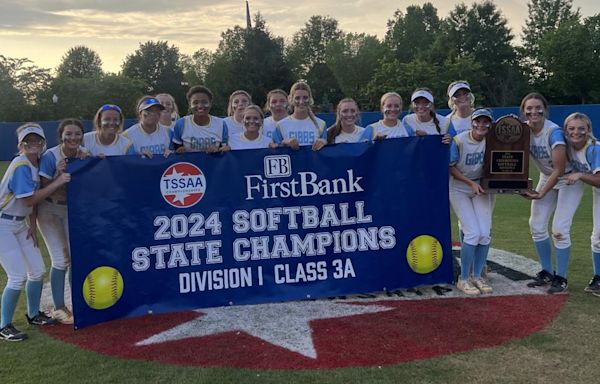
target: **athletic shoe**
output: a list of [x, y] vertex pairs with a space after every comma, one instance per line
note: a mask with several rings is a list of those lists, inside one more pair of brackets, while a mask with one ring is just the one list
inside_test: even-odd
[[473, 285], [469, 280], [465, 280], [459, 279], [456, 286], [458, 290], [459, 290], [466, 294], [471, 296], [475, 296], [480, 294], [480, 290]]
[[57, 309], [53, 311], [52, 312], [52, 318], [63, 324], [69, 324], [69, 325], [74, 323], [73, 315], [71, 311], [66, 307], [62, 307], [64, 308]]
[[594, 275], [593, 277], [588, 284], [584, 289], [585, 292], [588, 292], [593, 294], [597, 296], [600, 296], [600, 275]]
[[558, 275], [555, 275], [550, 288], [546, 291], [550, 294], [559, 293], [566, 291], [568, 287], [568, 283], [566, 279]]
[[26, 334], [21, 332], [15, 328], [12, 324], [8, 324], [8, 325], [1, 329], [0, 330], [0, 339], [8, 341], [21, 341], [26, 340], [27, 336]]
[[554, 276], [548, 272], [544, 270], [543, 270], [538, 273], [537, 274], [532, 282], [527, 283], [527, 287], [533, 288], [536, 287], [545, 286], [550, 284], [553, 282]]
[[30, 325], [36, 325], [40, 326], [49, 325], [55, 325], [58, 321], [48, 316], [44, 313], [40, 311], [39, 313], [32, 318], [30, 318], [27, 314], [25, 315], [27, 320]]
[[485, 279], [481, 278], [477, 279], [474, 279], [472, 282], [475, 287], [482, 293], [491, 293], [493, 292], [493, 288], [487, 283]]

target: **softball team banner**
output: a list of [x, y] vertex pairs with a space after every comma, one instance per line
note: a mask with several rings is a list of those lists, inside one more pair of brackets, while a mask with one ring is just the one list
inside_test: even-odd
[[310, 148], [236, 151], [217, 155], [194, 153], [149, 159], [133, 156], [124, 156], [72, 161], [67, 167], [73, 178], [68, 187], [69, 221], [72, 261], [73, 300], [76, 329], [117, 318], [198, 308], [316, 298], [453, 282], [448, 197], [448, 146], [441, 143], [439, 135], [387, 140], [375, 143], [335, 145], [314, 153]]

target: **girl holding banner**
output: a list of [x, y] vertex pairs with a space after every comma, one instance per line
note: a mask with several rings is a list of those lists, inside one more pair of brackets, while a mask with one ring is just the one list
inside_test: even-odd
[[236, 90], [230, 95], [227, 110], [228, 116], [223, 120], [227, 126], [229, 135], [233, 136], [244, 132], [244, 123], [243, 121], [244, 111], [247, 106], [251, 104], [252, 98], [248, 92], [241, 90]]
[[136, 153], [152, 158], [154, 154], [168, 157], [171, 152], [169, 148], [172, 137], [172, 131], [168, 128], [160, 124], [160, 117], [162, 112], [165, 108], [158, 99], [151, 96], [143, 96], [136, 104], [139, 122], [126, 130], [123, 135], [131, 141]]
[[235, 134], [230, 137], [230, 146], [232, 150], [268, 148], [272, 142], [271, 139], [262, 134], [262, 129], [264, 116], [260, 107], [254, 105], [250, 105], [245, 108], [243, 116], [244, 132]]
[[111, 104], [105, 104], [99, 108], [94, 118], [94, 130], [83, 135], [83, 143], [85, 147], [91, 155], [101, 157], [110, 156], [135, 154], [131, 141], [121, 135], [125, 119], [122, 111], [117, 105]]
[[380, 109], [384, 118], [366, 127], [373, 130], [377, 139], [415, 136], [415, 132], [411, 128], [406, 126], [400, 121], [399, 117], [402, 111], [402, 98], [397, 92], [387, 92], [380, 98]]
[[415, 132], [417, 136], [436, 135], [442, 135], [442, 142], [446, 144], [450, 144], [451, 140], [449, 133], [452, 129], [450, 120], [436, 113], [434, 107], [434, 99], [431, 91], [427, 88], [417, 88], [411, 96], [412, 109], [414, 113], [405, 116], [402, 121], [405, 126], [410, 128]]
[[359, 115], [359, 111], [357, 103], [352, 98], [344, 98], [338, 104], [336, 110], [336, 122], [324, 132], [323, 137], [315, 142], [313, 149], [319, 150], [324, 146], [329, 144], [367, 142], [373, 140], [374, 136], [372, 127], [367, 129], [356, 125]]
[[264, 106], [264, 111], [270, 113], [270, 116], [264, 119], [263, 128], [263, 134], [271, 139], [273, 138], [273, 134], [276, 128], [276, 123], [288, 116], [288, 94], [284, 91], [280, 89], [273, 89], [267, 94], [265, 108]]
[[[39, 160], [46, 146], [44, 131], [37, 123], [27, 123], [20, 126], [17, 130], [19, 154], [10, 164], [0, 183], [0, 200], [3, 204], [0, 208], [0, 264], [7, 275], [7, 284], [2, 294], [0, 322], [0, 339], [11, 341], [23, 341], [27, 336], [12, 325], [13, 318], [21, 290], [25, 287], [27, 299], [27, 310], [26, 319], [30, 325], [50, 325], [57, 322], [39, 310], [45, 266], [38, 247], [36, 219], [37, 214], [36, 205], [47, 198], [60, 187], [70, 181], [70, 174], [64, 173], [64, 166], [59, 169], [60, 174], [44, 188], [39, 188]], [[25, 221], [29, 216], [29, 226]]]

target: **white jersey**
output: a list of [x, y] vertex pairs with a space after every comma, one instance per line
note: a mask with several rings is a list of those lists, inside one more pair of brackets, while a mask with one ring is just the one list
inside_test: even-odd
[[[41, 157], [40, 162], [39, 175], [49, 180], [54, 180], [59, 174], [57, 167], [58, 163], [66, 158], [66, 157], [60, 145], [58, 145], [47, 150]], [[66, 184], [64, 184], [51, 194], [50, 198], [55, 201], [66, 202], [67, 195]]]
[[265, 118], [263, 123], [262, 134], [267, 137], [268, 137], [273, 140], [273, 136], [276, 129], [276, 122], [271, 115], [270, 117]]
[[374, 131], [375, 136], [379, 135], [383, 135], [387, 138], [396, 138], [403, 137], [416, 136], [412, 128], [405, 126], [401, 121], [397, 119], [395, 126], [391, 127], [386, 126], [383, 122], [383, 120], [379, 120], [378, 122], [372, 124], [367, 127], [371, 127]]
[[[548, 176], [552, 173], [553, 169], [551, 151], [558, 145], [565, 145], [565, 139], [562, 129], [557, 125], [551, 121], [546, 119], [542, 129], [538, 134], [534, 134], [531, 130], [530, 139], [530, 154], [536, 166], [540, 172]], [[565, 171], [567, 173], [571, 171], [570, 165], [567, 165]]]
[[[353, 131], [349, 133], [342, 131], [335, 137], [334, 142], [335, 144], [348, 143], [368, 142], [374, 140], [373, 129], [371, 128], [366, 128], [355, 125]], [[322, 138], [326, 140], [327, 138], [327, 132], [334, 127], [329, 127], [327, 131], [323, 131]]]
[[208, 125], [204, 126], [197, 125], [193, 120], [193, 115], [188, 115], [181, 118], [176, 122], [172, 142], [178, 145], [183, 145], [186, 151], [196, 152], [199, 151], [205, 151], [210, 147], [228, 143], [228, 132], [227, 127], [224, 123], [223, 119], [213, 116], [209, 116], [210, 120]]
[[273, 135], [273, 141], [279, 144], [283, 142], [286, 139], [296, 139], [300, 146], [312, 145], [322, 134], [325, 129], [325, 121], [315, 117], [316, 123], [309, 117], [301, 120], [297, 119], [292, 116], [289, 116], [276, 123], [276, 130]]
[[141, 126], [139, 122], [126, 130], [126, 131], [122, 134], [132, 142], [135, 152], [139, 154], [147, 151], [153, 154], [163, 154], [169, 148], [172, 136], [172, 134], [168, 128], [158, 125], [156, 130], [151, 133], [146, 133]]
[[167, 125], [165, 125], [161, 123], [159, 123], [160, 127], [163, 128], [168, 129], [172, 133], [174, 129], [175, 123], [177, 122], [173, 121], [171, 124]]
[[474, 139], [471, 131], [465, 131], [454, 137], [451, 144], [450, 155], [450, 165], [455, 167], [465, 176], [471, 180], [478, 180], [482, 178], [483, 174], [483, 168], [485, 148], [486, 142], [485, 138], [479, 142]]
[[425, 123], [418, 121], [415, 113], [406, 115], [403, 119], [402, 122], [406, 127], [410, 127], [415, 133], [418, 129], [427, 133], [427, 135], [436, 135], [445, 134], [449, 132], [451, 121], [450, 119], [447, 119], [443, 116], [436, 114], [436, 116], [439, 122], [440, 132], [437, 130], [433, 119]]
[[240, 123], [235, 120], [233, 116], [228, 116], [230, 117], [227, 117], [223, 120], [226, 124], [229, 136], [231, 137], [240, 133], [244, 133], [244, 127], [243, 123]]
[[576, 150], [569, 145], [569, 160], [574, 171], [589, 174], [594, 174], [600, 171], [600, 144], [591, 140], [580, 150]]
[[453, 136], [455, 136], [462, 132], [470, 130], [472, 127], [472, 120], [470, 115], [466, 117], [461, 117], [455, 112], [451, 112], [450, 114], [446, 115], [446, 119], [450, 119], [453, 129], [449, 133]]
[[230, 137], [229, 144], [232, 150], [256, 149], [267, 148], [272, 141], [270, 138], [265, 136], [266, 135], [260, 134], [255, 140], [251, 140], [246, 137], [244, 133], [239, 133]]
[[92, 131], [84, 134], [83, 139], [83, 146], [89, 151], [92, 156], [97, 156], [98, 154], [102, 154], [106, 156], [114, 156], [135, 154], [131, 141], [119, 134], [117, 134], [113, 142], [108, 145], [101, 144], [97, 137], [96, 131]]
[[28, 160], [26, 156], [21, 154], [12, 160], [7, 169], [0, 183], [0, 212], [11, 216], [26, 217], [32, 213], [33, 207], [26, 205], [22, 198], [32, 196], [39, 187], [39, 173], [37, 168]]

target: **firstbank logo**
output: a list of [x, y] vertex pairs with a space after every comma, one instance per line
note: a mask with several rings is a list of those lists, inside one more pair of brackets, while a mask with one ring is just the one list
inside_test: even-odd
[[275, 155], [271, 156], [264, 156], [264, 174], [266, 178], [288, 177], [292, 175], [291, 167], [291, 159], [289, 155]]

